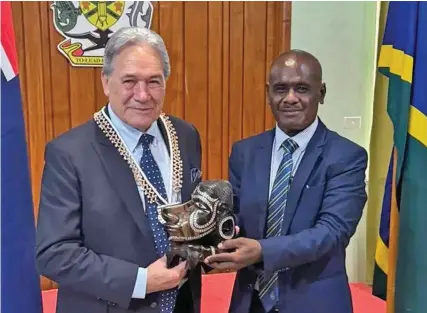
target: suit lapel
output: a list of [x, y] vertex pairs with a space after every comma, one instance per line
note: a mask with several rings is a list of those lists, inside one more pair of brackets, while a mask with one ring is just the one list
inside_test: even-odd
[[182, 162], [183, 162], [183, 178], [181, 194], [182, 200], [183, 202], [188, 201], [190, 197], [192, 192], [192, 185], [190, 179], [191, 178], [190, 173], [190, 166], [188, 158], [186, 154], [185, 153], [185, 148], [183, 145], [183, 139], [178, 139]]
[[111, 184], [121, 198], [124, 203], [126, 208], [133, 218], [144, 237], [149, 240], [153, 241], [153, 245], [148, 245], [145, 247], [154, 247], [154, 243], [150, 229], [149, 222], [145, 214], [139, 193], [131, 170], [127, 164], [120, 155], [118, 151], [100, 129], [95, 124], [97, 139], [97, 147], [96, 151], [99, 151], [99, 157], [104, 167]]
[[269, 130], [264, 136], [260, 138], [260, 145], [259, 145], [255, 155], [255, 160], [254, 164], [256, 164], [255, 173], [256, 190], [253, 192], [258, 195], [258, 200], [260, 211], [260, 216], [255, 216], [258, 220], [258, 233], [261, 239], [264, 234], [265, 222], [267, 217], [267, 213], [269, 193], [271, 160], [272, 153], [272, 149], [274, 137], [274, 130]]
[[160, 131], [165, 143], [168, 150], [169, 156], [170, 154], [170, 148], [169, 139], [167, 133], [167, 131], [164, 124], [163, 123], [160, 118], [157, 121]]
[[285, 211], [282, 229], [282, 234], [285, 235], [288, 233], [290, 225], [295, 213], [300, 196], [312, 171], [321, 160], [321, 155], [325, 139], [326, 132], [327, 130], [324, 124], [319, 119], [319, 124], [314, 134], [307, 147], [300, 165], [299, 166], [295, 175], [288, 195], [287, 204]]
[[[190, 171], [188, 160], [186, 153], [185, 144], [185, 138], [178, 137], [178, 143], [183, 164], [183, 175], [182, 188], [181, 193], [182, 201], [185, 201], [189, 196], [191, 192]], [[168, 135], [164, 124], [163, 124], [159, 118], [158, 123], [159, 127], [164, 140], [168, 149], [169, 155], [171, 154]], [[176, 130], [177, 134], [181, 133], [177, 130], [178, 125], [170, 118], [170, 120], [173, 124]]]

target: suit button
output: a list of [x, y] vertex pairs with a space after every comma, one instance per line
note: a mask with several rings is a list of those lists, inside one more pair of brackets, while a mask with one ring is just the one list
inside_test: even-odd
[[100, 301], [101, 300], [103, 300], [99, 297], [95, 298]]
[[112, 302], [110, 302], [109, 300], [108, 305], [112, 306], [116, 306], [116, 303]]
[[253, 288], [253, 284], [248, 284], [247, 287], [248, 290], [252, 290]]
[[157, 307], [157, 303], [155, 302], [154, 302], [150, 304], [151, 309], [152, 308], [156, 308]]

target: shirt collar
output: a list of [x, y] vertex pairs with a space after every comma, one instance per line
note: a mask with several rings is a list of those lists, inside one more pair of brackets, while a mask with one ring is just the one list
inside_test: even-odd
[[[126, 145], [130, 150], [132, 152], [134, 152], [138, 145], [140, 137], [144, 133], [139, 130], [127, 124], [123, 121], [115, 114], [110, 105], [108, 105], [108, 111], [111, 121], [113, 125], [116, 129]], [[145, 133], [152, 135], [154, 139], [152, 144], [155, 146], [159, 143], [157, 142], [162, 139], [162, 137], [157, 121], [155, 121], [149, 128]]]
[[[318, 117], [316, 117], [312, 124], [291, 138], [298, 144], [298, 147], [296, 151], [301, 150], [299, 151], [304, 151], [306, 148], [309, 142], [313, 136], [317, 128], [318, 124]], [[287, 135], [287, 134], [278, 127], [277, 123], [276, 122], [275, 133], [274, 151], [278, 151], [281, 147], [282, 143], [287, 139], [291, 137]]]

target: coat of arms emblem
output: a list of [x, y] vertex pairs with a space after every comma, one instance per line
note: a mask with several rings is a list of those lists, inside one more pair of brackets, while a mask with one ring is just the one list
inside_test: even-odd
[[58, 49], [70, 62], [74, 66], [102, 66], [103, 62], [104, 48], [111, 34], [122, 27], [131, 26], [150, 28], [152, 19], [153, 7], [150, 1], [54, 1], [51, 6], [53, 13], [53, 20], [55, 28], [65, 39], [57, 45]]

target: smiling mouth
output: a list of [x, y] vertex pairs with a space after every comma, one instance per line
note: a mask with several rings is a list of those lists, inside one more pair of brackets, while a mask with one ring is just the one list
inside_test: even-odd
[[284, 113], [298, 113], [303, 111], [301, 110], [279, 110], [279, 112]]
[[145, 112], [153, 110], [153, 108], [137, 108], [131, 107], [132, 110], [141, 111], [141, 112]]

